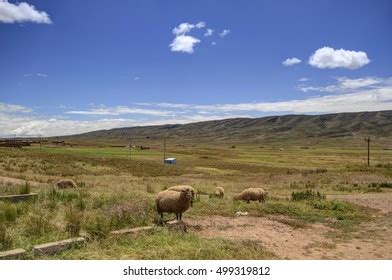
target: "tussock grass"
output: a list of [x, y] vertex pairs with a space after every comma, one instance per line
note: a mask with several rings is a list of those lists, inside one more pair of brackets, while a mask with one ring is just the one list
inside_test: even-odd
[[200, 259], [204, 260], [227, 259], [271, 259], [276, 257], [269, 252], [258, 243], [250, 241], [238, 242], [230, 241], [222, 239], [210, 239], [202, 238], [190, 233], [172, 232], [165, 229], [158, 229], [150, 234], [148, 234], [118, 238], [110, 238], [86, 244], [84, 248], [67, 251], [52, 257], [56, 259], [137, 259]]

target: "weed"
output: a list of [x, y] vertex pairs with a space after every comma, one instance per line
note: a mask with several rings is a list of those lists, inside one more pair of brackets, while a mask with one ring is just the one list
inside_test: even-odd
[[23, 195], [24, 194], [29, 194], [30, 192], [30, 186], [26, 181], [25, 185], [20, 188], [19, 193], [19, 194]]
[[307, 191], [292, 192], [291, 196], [293, 201], [308, 200], [320, 199], [324, 199], [327, 197], [318, 191], [317, 192], [312, 190], [305, 190]]
[[66, 231], [72, 236], [78, 236], [81, 228], [81, 226], [83, 219], [83, 213], [80, 211], [73, 209], [75, 208], [71, 206], [66, 210], [65, 215]]
[[110, 229], [110, 221], [108, 218], [101, 214], [102, 215], [94, 215], [89, 217], [84, 225], [85, 229], [92, 239], [100, 239], [105, 238], [108, 236]]

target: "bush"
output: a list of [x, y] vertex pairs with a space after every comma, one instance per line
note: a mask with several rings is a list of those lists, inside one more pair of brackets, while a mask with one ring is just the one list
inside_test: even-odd
[[65, 213], [66, 231], [72, 236], [78, 236], [80, 232], [82, 222], [83, 218], [83, 213], [80, 211], [75, 210], [72, 206], [67, 209]]
[[380, 188], [392, 188], [392, 183], [387, 182], [384, 182], [380, 183], [370, 183], [368, 186], [368, 188], [378, 191], [381, 191]]
[[17, 209], [15, 205], [10, 204], [6, 203], [8, 204], [0, 204], [0, 215], [4, 215], [4, 222], [14, 222], [17, 218], [18, 217], [18, 213]]
[[292, 194], [291, 196], [293, 201], [310, 200], [317, 200], [324, 199], [327, 197], [318, 191], [317, 192], [312, 190], [305, 190], [307, 191], [292, 192]]
[[30, 186], [26, 181], [25, 185], [20, 188], [19, 193], [19, 194], [23, 195], [21, 194], [29, 194], [30, 192]]
[[53, 225], [50, 223], [51, 219], [51, 217], [46, 213], [40, 210], [36, 213], [32, 213], [27, 216], [25, 222], [24, 221], [25, 229], [25, 234], [29, 235], [40, 236], [44, 235], [44, 234], [49, 232], [53, 229]]
[[12, 246], [13, 241], [10, 235], [8, 234], [6, 225], [0, 221], [0, 251], [6, 250]]
[[107, 237], [110, 231], [110, 221], [105, 217], [100, 215], [96, 215], [96, 216], [89, 217], [85, 225], [85, 228], [89, 235], [94, 239], [101, 239]]

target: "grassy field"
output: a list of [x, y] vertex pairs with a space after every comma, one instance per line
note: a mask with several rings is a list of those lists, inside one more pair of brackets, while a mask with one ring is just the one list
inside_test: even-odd
[[[114, 239], [107, 234], [112, 230], [153, 224], [156, 219], [154, 199], [156, 193], [172, 185], [185, 184], [193, 186], [199, 194], [192, 208], [185, 213], [185, 219], [208, 220], [210, 216], [234, 217], [236, 211], [246, 212], [253, 217], [274, 217], [295, 228], [305, 228], [314, 224], [321, 224], [333, 231], [333, 235], [347, 238], [363, 224], [373, 220], [374, 211], [346, 201], [313, 197], [294, 200], [290, 199], [293, 192], [299, 193], [300, 197], [306, 191], [318, 191], [325, 195], [380, 193], [390, 194], [392, 184], [392, 150], [373, 149], [370, 168], [366, 166], [366, 150], [317, 147], [290, 147], [243, 145], [215, 147], [197, 144], [188, 146], [168, 146], [167, 155], [177, 157], [178, 164], [171, 166], [163, 165], [161, 147], [142, 150], [133, 147], [131, 159], [127, 149], [119, 147], [69, 146], [26, 147], [22, 149], [0, 148], [0, 176], [21, 179], [33, 182], [25, 184], [0, 182], [0, 195], [24, 193], [30, 191], [40, 194], [35, 201], [18, 203], [0, 202], [0, 251], [19, 247], [28, 249], [37, 244], [76, 236], [83, 232], [89, 234], [93, 241], [82, 247], [53, 256], [54, 258], [113, 259], [127, 258], [146, 259], [249, 259], [280, 258], [263, 245], [248, 238], [244, 240], [203, 237], [195, 229], [187, 233], [174, 232], [159, 228], [152, 233], [131, 238]], [[261, 187], [269, 190], [269, 198], [265, 204], [237, 202], [232, 201], [233, 195], [248, 187]], [[53, 188], [54, 183], [61, 178], [73, 178], [80, 187], [76, 189], [60, 190]], [[225, 188], [225, 199], [220, 199], [208, 197], [219, 186]]]

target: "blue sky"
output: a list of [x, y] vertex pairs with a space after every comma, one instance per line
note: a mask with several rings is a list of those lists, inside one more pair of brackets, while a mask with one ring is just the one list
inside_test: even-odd
[[279, 114], [309, 114], [392, 109], [392, 1], [157, 1], [92, 1], [88, 0], [46, 1], [25, 0], [21, 2], [0, 0], [0, 136], [16, 135], [57, 135], [128, 126], [173, 123], [184, 123], [233, 117], [256, 117]]

